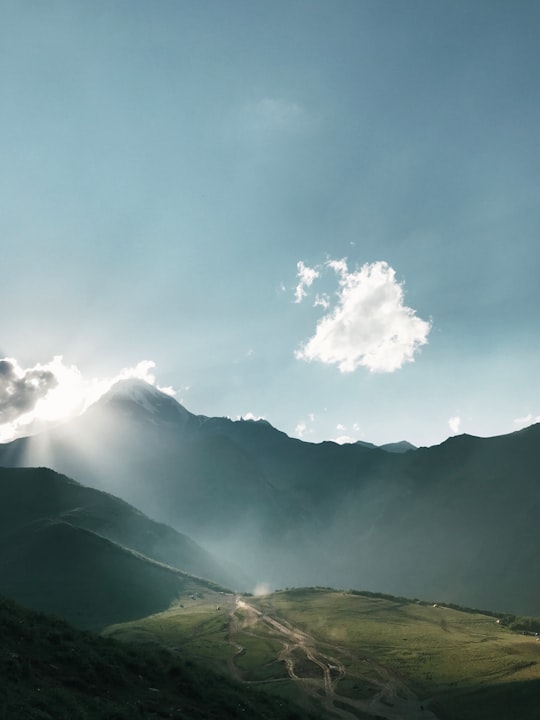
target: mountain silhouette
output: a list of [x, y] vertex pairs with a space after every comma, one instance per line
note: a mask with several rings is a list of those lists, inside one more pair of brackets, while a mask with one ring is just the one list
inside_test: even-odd
[[362, 444], [310, 443], [292, 438], [263, 421], [212, 418], [190, 413], [170, 397], [140, 381], [121, 382], [79, 418], [48, 433], [16, 441], [0, 448], [0, 465], [46, 465], [97, 488], [111, 492], [192, 537], [216, 554], [240, 564], [256, 580], [277, 587], [314, 584], [368, 589], [523, 614], [540, 614], [540, 571], [535, 559], [540, 542], [538, 471], [540, 464], [540, 425], [500, 437], [478, 438], [461, 434], [437, 446], [412, 450], [404, 443], [385, 449]]

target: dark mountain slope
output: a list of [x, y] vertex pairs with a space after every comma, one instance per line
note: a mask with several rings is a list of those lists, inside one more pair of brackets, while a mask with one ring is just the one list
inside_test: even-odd
[[417, 561], [395, 569], [405, 593], [414, 587], [417, 595], [428, 589], [445, 601], [457, 596], [465, 604], [531, 613], [539, 612], [540, 568], [536, 560], [540, 543], [540, 425], [510, 435], [486, 439], [463, 436], [451, 438], [438, 447], [419, 450], [409, 455], [403, 474], [411, 482], [412, 492], [387, 508], [379, 526], [376, 543], [389, 556], [397, 542], [402, 553]]
[[20, 528], [37, 520], [62, 520], [73, 526], [86, 529], [122, 546], [138, 552], [153, 560], [170, 565], [187, 573], [207, 578], [233, 586], [238, 580], [233, 569], [229, 570], [187, 536], [182, 534], [162, 523], [155, 522], [122, 500], [107, 493], [83, 486], [67, 477], [46, 469], [22, 469], [17, 470], [0, 467], [0, 528], [3, 533]]
[[40, 522], [3, 537], [0, 553], [0, 591], [28, 607], [60, 616], [80, 627], [99, 628], [111, 623], [142, 617], [167, 608], [179, 595], [195, 585], [192, 578], [166, 566], [151, 561], [92, 533], [63, 522]]
[[[216, 589], [215, 583], [194, 577], [137, 552], [132, 546], [142, 547], [149, 551], [156, 547], [162, 555], [180, 559], [185, 555], [190, 564], [197, 560], [208, 569], [219, 567], [206, 552], [171, 529], [151, 521], [125, 503], [103, 493], [83, 487], [65, 477], [46, 469], [0, 469], [0, 591], [32, 608], [56, 614], [82, 627], [100, 627], [111, 623], [144, 616], [167, 608], [179, 595]], [[106, 538], [106, 534], [122, 539], [122, 544]], [[130, 549], [128, 540], [134, 541]]]

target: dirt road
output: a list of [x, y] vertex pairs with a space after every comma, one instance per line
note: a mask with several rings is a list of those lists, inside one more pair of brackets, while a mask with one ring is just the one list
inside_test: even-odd
[[[340, 649], [335, 647], [335, 654], [328, 654], [329, 645], [325, 643], [325, 652], [321, 651], [315, 638], [289, 623], [255, 607], [238, 596], [230, 611], [229, 642], [235, 649], [235, 656], [230, 660], [229, 667], [235, 678], [242, 680], [242, 675], [235, 662], [236, 658], [245, 651], [237, 637], [240, 633], [260, 638], [271, 636], [280, 641], [282, 648], [275, 660], [284, 663], [290, 680], [297, 684], [303, 695], [317, 706], [322, 706], [329, 716], [346, 720], [358, 720], [362, 718], [383, 718], [387, 720], [437, 720], [435, 714], [423, 708], [422, 703], [393, 671], [368, 658], [362, 657], [362, 662], [370, 664], [375, 691], [369, 699], [364, 700], [349, 698], [338, 693], [338, 684], [346, 675], [345, 665], [338, 659]], [[283, 682], [281, 679], [260, 682]]]

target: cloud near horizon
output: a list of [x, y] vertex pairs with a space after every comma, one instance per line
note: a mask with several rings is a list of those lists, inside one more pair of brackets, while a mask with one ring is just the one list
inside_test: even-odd
[[540, 422], [540, 415], [536, 416], [529, 412], [526, 416], [522, 417], [515, 418], [513, 421], [514, 425], [523, 427], [538, 423]]
[[261, 415], [257, 415], [250, 411], [242, 415], [237, 416], [237, 420], [251, 421], [255, 421], [266, 420], [266, 418], [265, 417]]
[[[396, 281], [394, 269], [382, 261], [364, 264], [359, 270], [349, 272], [346, 260], [328, 260], [326, 266], [334, 271], [338, 277], [337, 301], [318, 322], [314, 334], [294, 353], [297, 359], [337, 365], [341, 373], [350, 373], [363, 366], [371, 372], [389, 373], [401, 368], [405, 362], [413, 362], [416, 351], [426, 343], [432, 324], [417, 317], [414, 310], [404, 305], [403, 284]], [[300, 261], [297, 267], [300, 280], [295, 293], [296, 303], [306, 297], [306, 290], [320, 274], [317, 269], [308, 268]]]
[[458, 434], [460, 430], [461, 420], [462, 419], [458, 416], [454, 416], [450, 418], [449, 417], [448, 424], [450, 429], [453, 434]]

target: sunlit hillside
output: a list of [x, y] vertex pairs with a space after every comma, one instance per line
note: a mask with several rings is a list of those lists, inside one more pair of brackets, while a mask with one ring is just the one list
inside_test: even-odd
[[301, 589], [278, 592], [260, 597], [209, 596], [199, 599], [186, 599], [181, 606], [143, 620], [110, 628], [105, 633], [113, 638], [145, 644], [152, 642], [185, 653], [228, 673], [247, 686], [263, 689], [271, 694], [290, 698], [329, 717], [399, 720], [435, 719], [444, 720], [532, 720], [538, 718], [538, 695], [540, 691], [540, 643], [533, 631], [525, 633], [505, 627], [505, 618], [423, 602], [357, 592], [339, 592], [327, 589]]

